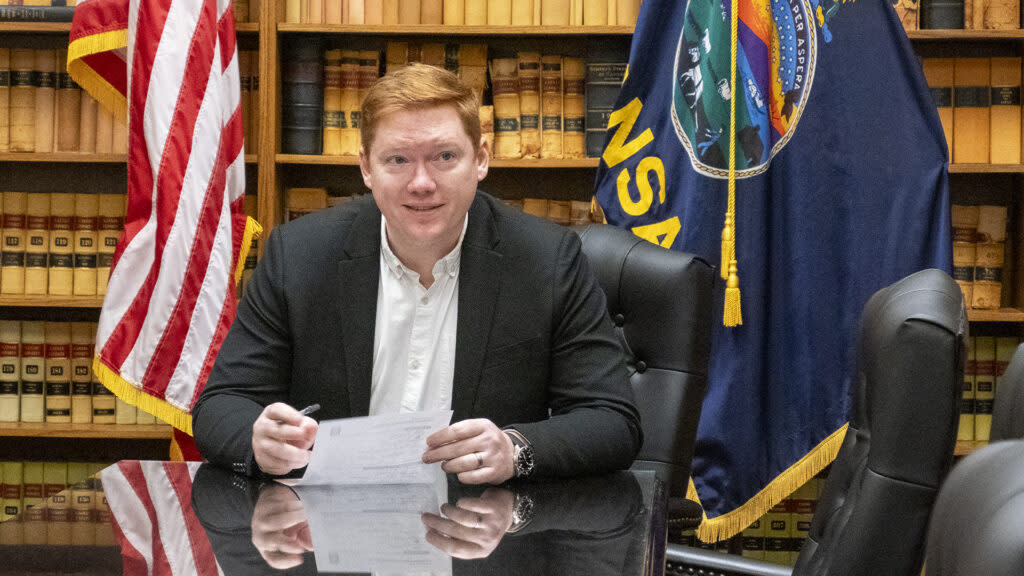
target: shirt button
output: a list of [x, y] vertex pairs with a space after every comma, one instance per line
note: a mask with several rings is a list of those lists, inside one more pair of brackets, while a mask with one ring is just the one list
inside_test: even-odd
[[424, 305], [428, 304], [428, 300], [429, 301], [427, 296], [423, 296], [420, 300], [420, 303]]
[[418, 370], [420, 366], [420, 362], [417, 360], [412, 360], [410, 364], [411, 369], [414, 370]]

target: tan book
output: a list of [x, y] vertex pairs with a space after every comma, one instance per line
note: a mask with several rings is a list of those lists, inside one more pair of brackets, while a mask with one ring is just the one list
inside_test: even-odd
[[1004, 262], [1004, 243], [998, 242], [978, 243], [976, 247], [976, 261], [972, 294], [972, 307], [978, 309], [998, 309], [1001, 305], [1002, 273]]
[[366, 16], [366, 6], [365, 0], [348, 0], [345, 4], [346, 8], [342, 8], [345, 13], [346, 23], [356, 25], [364, 24]]
[[10, 107], [10, 92], [11, 52], [9, 47], [0, 47], [0, 152], [7, 152], [9, 148], [10, 127], [9, 123]]
[[56, 111], [57, 117], [57, 151], [79, 151], [80, 138], [81, 106], [81, 90], [67, 71], [67, 49], [57, 50], [57, 63], [59, 67], [57, 71]]
[[345, 111], [342, 105], [342, 90], [341, 49], [326, 50], [324, 72], [323, 155], [340, 155], [342, 151], [342, 131], [347, 125], [345, 117]]
[[465, 14], [464, 23], [467, 25], [486, 25], [488, 16], [487, 12], [488, 8], [488, 4], [487, 0], [465, 0]]
[[973, 28], [977, 29], [998, 30], [1012, 30], [1020, 28], [1020, 0], [973, 0]]
[[994, 400], [996, 368], [996, 339], [992, 337], [986, 337], [978, 336], [975, 341], [976, 374], [975, 427], [974, 440], [986, 442], [990, 439], [992, 409]]
[[397, 25], [399, 22], [399, 11], [398, 0], [382, 0], [382, 25]]
[[482, 102], [482, 98], [487, 86], [487, 59], [488, 49], [486, 44], [464, 43], [459, 45], [458, 54], [459, 63], [458, 70], [458, 75], [462, 81], [473, 89], [477, 96], [478, 102]]
[[93, 345], [95, 334], [95, 324], [90, 322], [71, 322], [71, 347], [70, 351], [71, 365], [71, 422], [76, 423], [89, 423], [92, 419], [92, 372], [91, 367], [93, 356]]
[[44, 326], [45, 334], [45, 403], [46, 411], [45, 418], [46, 422], [64, 423], [71, 422], [71, 360], [70, 356], [71, 336], [71, 327], [69, 322], [46, 322]]
[[35, 137], [34, 152], [54, 152], [54, 136], [56, 77], [56, 50], [44, 49], [35, 51], [34, 71], [36, 76], [35, 105], [34, 109], [35, 119]]
[[743, 557], [755, 560], [764, 560], [766, 523], [760, 518], [742, 531], [743, 546], [742, 555]]
[[344, 20], [343, 13], [343, 4], [342, 0], [324, 0], [324, 22], [327, 24], [342, 24]]
[[28, 321], [22, 321], [20, 357], [21, 363], [21, 422], [43, 422], [45, 418], [44, 402], [45, 370], [45, 333], [44, 322]]
[[141, 425], [144, 424], [156, 424], [156, 419], [154, 415], [142, 409], [137, 409], [136, 416], [136, 423]]
[[463, 25], [465, 22], [465, 0], [443, 0], [443, 23], [446, 25]]
[[115, 424], [122, 425], [131, 424], [133, 425], [137, 423], [137, 415], [138, 411], [136, 407], [124, 401], [119, 398], [115, 398]]
[[427, 25], [441, 25], [443, 22], [443, 0], [421, 0], [420, 13], [420, 23]]
[[0, 294], [23, 294], [25, 279], [25, 257], [27, 193], [7, 191], [3, 193], [2, 244], [0, 248]]
[[398, 0], [398, 25], [412, 25], [420, 23], [420, 18], [421, 4], [420, 0]]
[[94, 500], [94, 506], [93, 515], [97, 546], [115, 546], [117, 543], [112, 527], [111, 514], [103, 486], [102, 481], [96, 481], [96, 494]]
[[608, 10], [609, 0], [583, 0], [583, 24], [589, 26], [602, 25], [608, 25]]
[[956, 163], [988, 163], [990, 156], [990, 58], [956, 58], [954, 66], [953, 155]]
[[[615, 3], [616, 15], [614, 24], [621, 26], [635, 26], [639, 11], [640, 4], [640, 0], [610, 0], [610, 4]], [[613, 24], [610, 20], [608, 24]]]
[[74, 295], [95, 295], [97, 286], [97, 259], [99, 200], [99, 194], [83, 193], [76, 193], [74, 199], [75, 207], [74, 230], [74, 266], [73, 291]]
[[523, 158], [539, 158], [541, 145], [540, 120], [540, 93], [541, 57], [539, 53], [531, 52], [519, 52], [518, 57], [518, 74], [520, 109], [521, 150]]
[[571, 206], [569, 201], [561, 200], [551, 200], [548, 202], [546, 218], [551, 221], [566, 226], [570, 224]]
[[546, 218], [548, 213], [548, 200], [540, 198], [523, 198], [522, 203], [522, 209], [524, 213], [542, 218]]
[[954, 58], [923, 58], [923, 69], [933, 102], [936, 106], [945, 137], [950, 157], [950, 162], [956, 162], [953, 145], [954, 132], [953, 115], [953, 94]]
[[73, 294], [74, 266], [74, 245], [75, 195], [68, 193], [51, 193], [50, 198], [50, 251], [48, 263], [49, 278], [48, 283], [48, 292], [52, 295], [68, 296]]
[[969, 337], [967, 348], [967, 357], [964, 370], [964, 379], [960, 407], [960, 417], [957, 436], [958, 441], [974, 441], [975, 407], [976, 394], [975, 390], [976, 378], [976, 337]]
[[[376, 82], [379, 76], [380, 61], [380, 53], [376, 50], [367, 50], [358, 52], [359, 62], [359, 69], [358, 88], [357, 92], [358, 98], [358, 105], [361, 106], [369, 90]], [[353, 114], [355, 121], [353, 128], [359, 129], [358, 120], [358, 114]], [[358, 135], [357, 137], [357, 153], [358, 151]], [[359, 111], [357, 107], [356, 113]]]
[[[23, 486], [23, 464], [19, 462], [1, 462], [0, 467], [0, 481], [2, 481], [2, 492], [0, 492], [0, 499], [3, 507], [0, 511], [0, 522], [5, 522], [18, 516], [22, 510]], [[22, 543], [5, 538], [4, 543], [9, 544], [18, 544]], [[0, 524], [0, 530], [8, 527]]]
[[44, 494], [44, 462], [23, 462], [23, 511], [22, 520], [24, 531], [24, 543], [30, 545], [43, 545], [47, 543], [46, 533], [47, 529], [46, 520], [46, 511], [42, 505], [45, 499]]
[[580, 26], [584, 25], [583, 20], [583, 14], [584, 0], [571, 0], [570, 3], [571, 7], [570, 14], [570, 26]]
[[69, 490], [70, 494], [70, 500], [71, 544], [79, 546], [95, 546], [95, 529], [93, 523], [93, 512], [95, 491], [91, 485], [79, 485]]
[[286, 0], [285, 5], [285, 23], [293, 23], [297, 24], [302, 23], [301, 16], [301, 8], [302, 0]]
[[390, 73], [404, 66], [409, 63], [409, 46], [407, 42], [402, 42], [388, 41], [385, 46], [385, 73]]
[[370, 25], [378, 25], [383, 24], [383, 0], [364, 0], [364, 23]]
[[[92, 372], [92, 424], [115, 424], [115, 396], [99, 380], [95, 372]], [[96, 334], [96, 324], [92, 322], [92, 333]]]
[[953, 241], [976, 242], [980, 215], [980, 208], [977, 206], [967, 206], [954, 204], [951, 208], [951, 216], [953, 231]]
[[543, 158], [553, 158], [557, 159], [563, 157], [562, 141], [563, 99], [562, 74], [562, 57], [557, 55], [543, 55], [541, 61], [541, 131], [542, 143], [540, 155]]
[[565, 158], [583, 158], [585, 154], [584, 103], [585, 70], [583, 60], [579, 58], [573, 58], [565, 57], [563, 61], [563, 154]]
[[494, 157], [501, 159], [507, 158], [512, 159], [520, 158], [522, 154], [520, 126], [520, 108], [517, 71], [518, 67], [518, 60], [511, 58], [491, 59], [490, 70], [494, 108], [494, 130], [495, 134]]
[[5, 320], [0, 320], [0, 422], [19, 422], [20, 402], [20, 382], [21, 364], [20, 359], [21, 325], [19, 321]]
[[978, 206], [978, 216], [976, 234], [976, 239], [978, 243], [999, 242], [1006, 242], [1007, 206], [986, 205]]
[[591, 202], [577, 201], [570, 201], [570, 211], [569, 224], [572, 226], [582, 226], [593, 223], [591, 209]]
[[35, 103], [36, 81], [34, 72], [35, 58], [35, 51], [30, 49], [11, 49], [10, 68], [9, 113], [9, 152], [35, 152]]
[[83, 153], [96, 153], [96, 139], [98, 104], [94, 98], [84, 91], [81, 91], [81, 103], [79, 137], [79, 151]]
[[106, 295], [111, 267], [119, 238], [124, 229], [125, 207], [126, 195], [118, 193], [100, 193], [99, 198], [99, 206], [96, 275], [96, 294]]
[[48, 499], [46, 503], [47, 538], [47, 545], [64, 546], [70, 545], [71, 539], [70, 508], [70, 499], [67, 490], [67, 464], [63, 462], [45, 462], [43, 466], [44, 482], [44, 497]]
[[326, 207], [327, 199], [327, 191], [323, 188], [289, 188], [286, 193], [287, 202], [286, 217], [286, 221], [294, 220], [304, 215]]
[[[533, 19], [534, 13], [534, 0], [511, 0], [511, 24], [514, 26], [528, 26], [536, 24]], [[535, 1], [540, 2], [540, 0]]]
[[512, 13], [512, 0], [487, 0], [487, 25], [507, 26], [511, 25]]
[[97, 115], [95, 137], [95, 152], [98, 154], [109, 154], [113, 152], [113, 117], [111, 111], [102, 105], [97, 105]]
[[966, 306], [970, 308], [973, 301], [972, 296], [973, 292], [974, 270], [976, 263], [976, 243], [972, 242], [953, 241], [953, 277], [961, 289]]
[[788, 501], [784, 501], [771, 509], [764, 515], [763, 520], [766, 524], [765, 537], [765, 553], [764, 560], [770, 563], [782, 565], [788, 565], [790, 561], [789, 551], [792, 534], [792, 515], [789, 511]]
[[359, 151], [360, 136], [358, 126], [358, 118], [360, 107], [359, 97], [360, 77], [360, 67], [359, 52], [354, 50], [342, 50], [340, 63], [341, 81], [340, 101], [345, 117], [345, 122], [341, 129], [340, 148], [340, 155], [357, 156]]
[[1021, 162], [1021, 57], [998, 58], [994, 57], [991, 61], [991, 110], [990, 139], [991, 143], [990, 162], [994, 164], [1017, 164]]
[[47, 263], [49, 251], [49, 233], [50, 195], [46, 193], [29, 193], [26, 200], [26, 231], [25, 254], [25, 294], [43, 295], [47, 294], [48, 282], [48, 272]]
[[541, 24], [545, 26], [566, 26], [570, 24], [570, 0], [544, 0], [541, 4]]
[[308, 16], [306, 24], [324, 24], [324, 0], [305, 0], [308, 4]]
[[128, 128], [126, 123], [126, 119], [114, 117], [112, 122], [111, 145], [112, 152], [119, 154], [127, 154], [128, 150]]
[[494, 126], [493, 105], [478, 107], [478, 115], [480, 119], [481, 127], [481, 134], [487, 146], [489, 153], [493, 156], [494, 142]]

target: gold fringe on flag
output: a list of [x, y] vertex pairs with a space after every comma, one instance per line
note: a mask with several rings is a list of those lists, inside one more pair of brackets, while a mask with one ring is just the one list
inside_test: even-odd
[[724, 303], [723, 324], [728, 327], [734, 327], [742, 324], [741, 302], [735, 250], [736, 240], [735, 211], [736, 170], [735, 161], [736, 139], [736, 90], [738, 27], [738, 0], [732, 0], [730, 20], [731, 30], [730, 87], [730, 121], [728, 187], [728, 206], [722, 233], [721, 262], [721, 277], [727, 281]]
[[163, 421], [191, 435], [192, 431], [191, 415], [187, 408], [182, 408], [148, 394], [132, 385], [103, 363], [98, 356], [93, 359], [93, 370], [96, 377], [105, 387], [122, 400], [153, 415]]
[[262, 236], [263, 228], [255, 219], [247, 216], [245, 229], [234, 276], [235, 285], [237, 286], [240, 282], [246, 260], [254, 238], [258, 239]]
[[68, 47], [67, 70], [75, 82], [102, 105], [112, 112], [115, 118], [127, 120], [127, 101], [121, 93], [85, 62], [83, 58], [90, 55], [127, 47], [128, 33], [127, 29], [120, 29], [75, 39]]
[[[833, 462], [844, 440], [849, 424], [847, 423], [822, 441], [802, 458], [780, 474], [749, 500], [737, 508], [723, 515], [709, 519], [705, 513], [696, 533], [702, 542], [711, 543], [727, 539], [741, 532], [779, 503]], [[700, 504], [699, 497], [691, 477], [687, 492], [687, 498]]]

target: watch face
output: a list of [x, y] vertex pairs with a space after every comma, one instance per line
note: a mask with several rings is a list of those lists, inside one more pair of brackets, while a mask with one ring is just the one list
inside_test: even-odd
[[515, 458], [516, 477], [528, 476], [532, 471], [534, 466], [533, 456], [531, 447], [528, 446], [524, 447], [517, 447]]

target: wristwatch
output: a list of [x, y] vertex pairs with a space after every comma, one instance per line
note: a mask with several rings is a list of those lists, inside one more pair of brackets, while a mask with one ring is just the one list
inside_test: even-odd
[[535, 514], [535, 508], [533, 499], [527, 494], [516, 493], [514, 500], [512, 514], [512, 525], [505, 531], [510, 534], [517, 532], [526, 526], [533, 518]]
[[517, 431], [513, 429], [509, 429], [504, 431], [512, 441], [514, 449], [513, 457], [514, 475], [517, 478], [523, 478], [528, 476], [533, 472], [534, 466], [534, 457], [532, 447], [526, 439]]

